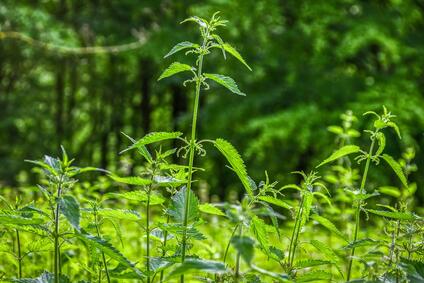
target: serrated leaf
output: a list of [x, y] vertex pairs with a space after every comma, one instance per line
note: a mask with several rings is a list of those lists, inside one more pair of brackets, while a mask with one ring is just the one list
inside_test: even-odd
[[311, 240], [310, 243], [321, 253], [324, 258], [332, 262], [338, 270], [341, 276], [343, 277], [343, 272], [340, 266], [340, 259], [338, 255], [336, 254], [332, 248], [322, 242], [315, 240]]
[[155, 175], [153, 178], [153, 182], [158, 186], [163, 187], [167, 187], [172, 186], [174, 187], [182, 185], [187, 183], [187, 181], [185, 180], [179, 180], [175, 178], [167, 176]]
[[[39, 277], [35, 278], [15, 279], [14, 278], [12, 282], [25, 283], [53, 283], [55, 282], [55, 278], [54, 274], [44, 271]], [[60, 275], [59, 279], [59, 283], [69, 283], [71, 282], [68, 277], [64, 276], [65, 275]]]
[[309, 217], [312, 205], [313, 199], [313, 195], [311, 192], [307, 191], [303, 194], [304, 201], [303, 202], [303, 212], [301, 216], [300, 224], [300, 228], [298, 229], [302, 229], [302, 228], [306, 223], [309, 219]]
[[184, 227], [182, 223], [171, 223], [169, 224], [161, 224], [160, 226], [163, 230], [168, 231], [168, 233], [175, 235], [184, 235], [184, 233], [187, 237], [187, 239], [191, 239], [190, 238], [198, 240], [203, 240], [207, 238], [197, 229], [191, 225], [190, 225], [186, 228]]
[[248, 175], [243, 161], [241, 157], [235, 148], [228, 142], [222, 139], [217, 139], [214, 144], [218, 149], [224, 156], [230, 164], [232, 168], [235, 172], [239, 178], [247, 192], [249, 196], [253, 197], [253, 191], [251, 187]]
[[[148, 198], [147, 192], [139, 190], [135, 191], [128, 192], [122, 193], [109, 193], [105, 195], [106, 197], [111, 198], [115, 198], [119, 199], [123, 198], [128, 200], [140, 202], [147, 202]], [[156, 205], [164, 203], [165, 201], [164, 197], [162, 195], [155, 193], [151, 193], [150, 196], [150, 205]]]
[[80, 228], [80, 209], [78, 201], [72, 196], [70, 195], [65, 195], [59, 199], [59, 203], [60, 211], [65, 217], [70, 224], [76, 229], [79, 230]]
[[306, 260], [301, 260], [296, 262], [294, 266], [297, 268], [295, 269], [301, 269], [306, 268], [323, 265], [330, 264], [332, 264], [332, 262], [327, 260], [311, 259], [304, 259]]
[[418, 219], [418, 216], [415, 215], [409, 212], [399, 212], [387, 211], [379, 210], [367, 209], [368, 212], [381, 216], [393, 219], [401, 220], [410, 221]]
[[196, 23], [203, 28], [206, 28], [207, 26], [207, 21], [197, 16], [192, 16], [182, 21], [181, 24], [187, 22], [194, 22]]
[[160, 142], [166, 140], [175, 139], [181, 136], [183, 134], [180, 132], [151, 132], [140, 139], [132, 143], [134, 144], [119, 153], [123, 153], [129, 150], [131, 150], [137, 148], [142, 148], [149, 144]]
[[232, 92], [238, 95], [245, 96], [246, 94], [241, 92], [238, 87], [235, 81], [230, 77], [218, 74], [214, 74], [204, 73], [203, 75], [207, 78], [208, 78], [223, 86]]
[[342, 248], [345, 249], [350, 249], [359, 247], [370, 246], [375, 246], [381, 243], [381, 241], [370, 239], [372, 238], [363, 238], [365, 239], [360, 239], [356, 241], [350, 243], [344, 247]]
[[317, 166], [317, 168], [323, 165], [338, 159], [342, 157], [350, 154], [355, 153], [360, 151], [360, 149], [358, 146], [354, 145], [346, 145], [332, 153], [331, 155]]
[[[142, 155], [150, 164], [153, 160], [152, 157], [150, 153], [147, 148], [143, 145], [141, 145], [137, 147], [137, 150], [141, 156]], [[120, 132], [134, 144], [137, 142], [136, 140], [122, 132]], [[128, 148], [124, 150], [119, 153], [121, 154], [126, 151], [130, 149]]]
[[251, 221], [251, 228], [252, 232], [259, 243], [261, 247], [266, 254], [269, 254], [268, 238], [268, 234], [266, 229], [266, 225], [263, 220], [259, 218], [255, 215], [253, 215]]
[[311, 282], [316, 281], [325, 280], [328, 282], [331, 280], [332, 276], [332, 274], [326, 271], [322, 270], [312, 270], [298, 276], [297, 275], [296, 282]]
[[0, 224], [5, 225], [9, 224], [18, 225], [30, 225], [39, 224], [43, 223], [43, 219], [37, 218], [28, 218], [17, 215], [7, 214], [0, 214]]
[[380, 157], [382, 158], [386, 161], [396, 174], [404, 186], [407, 188], [408, 186], [407, 180], [403, 172], [401, 165], [390, 156], [386, 154], [384, 154]]
[[292, 207], [290, 205], [283, 201], [279, 199], [275, 198], [272, 196], [259, 196], [258, 198], [270, 204], [271, 204], [287, 209], [291, 209]]
[[143, 186], [148, 185], [152, 183], [152, 180], [146, 179], [136, 176], [125, 177], [121, 177], [116, 175], [108, 175], [111, 179], [119, 183], [127, 184], [130, 185]]
[[313, 214], [311, 218], [316, 221], [323, 226], [328, 229], [328, 230], [347, 242], [347, 238], [345, 236], [330, 220], [326, 218], [316, 214]]
[[222, 48], [223, 50], [223, 51], [227, 52], [233, 56], [237, 59], [243, 64], [251, 71], [252, 71], [251, 67], [249, 66], [241, 55], [234, 47], [227, 43], [223, 43], [217, 42], [220, 44], [216, 45], [213, 45], [213, 47], [218, 48]]
[[209, 214], [221, 216], [225, 216], [225, 213], [224, 213], [219, 209], [211, 204], [207, 203], [203, 204], [198, 205], [198, 208], [201, 212]]
[[280, 282], [285, 282], [290, 283], [294, 281], [288, 280], [288, 276], [284, 274], [280, 274], [266, 270], [257, 266], [253, 264], [252, 263], [251, 267], [254, 271], [261, 274], [261, 275], [270, 277]]
[[174, 62], [162, 73], [158, 79], [158, 81], [164, 78], [166, 78], [174, 75], [181, 72], [190, 71], [192, 70], [192, 67], [189, 65], [177, 62]]
[[[185, 215], [185, 207], [187, 202], [186, 197], [186, 193], [187, 189], [184, 185], [177, 193], [176, 192], [172, 198], [170, 207], [167, 211], [170, 216], [172, 216], [175, 221], [181, 223], [184, 221]], [[187, 219], [188, 223], [196, 221], [199, 218], [198, 199], [191, 190], [189, 194], [188, 207], [188, 212]]]
[[231, 239], [231, 243], [247, 264], [250, 265], [251, 262], [253, 258], [254, 252], [254, 240], [249, 237], [245, 236], [235, 236]]
[[171, 277], [179, 275], [190, 272], [202, 272], [212, 274], [221, 274], [227, 272], [225, 264], [221, 262], [201, 259], [193, 258], [188, 258], [182, 263], [177, 264], [175, 268], [169, 273], [169, 277]]
[[107, 241], [99, 237], [95, 236], [85, 233], [77, 233], [77, 237], [89, 245], [96, 248], [101, 251], [112, 259], [125, 266], [137, 272], [138, 275], [142, 276], [142, 274], [139, 270], [135, 268], [135, 264], [134, 264], [127, 259], [121, 252], [114, 247]]
[[182, 50], [190, 48], [198, 48], [199, 46], [200, 45], [191, 42], [185, 41], [177, 44], [163, 57], [166, 58]]
[[132, 210], [116, 209], [106, 208], [102, 208], [104, 209], [99, 209], [97, 212], [100, 216], [108, 218], [113, 218], [122, 220], [126, 220], [135, 221], [140, 220], [140, 216], [138, 212]]

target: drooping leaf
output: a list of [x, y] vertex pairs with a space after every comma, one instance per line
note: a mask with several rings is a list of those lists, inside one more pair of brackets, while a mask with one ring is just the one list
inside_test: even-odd
[[79, 230], [80, 228], [80, 209], [78, 201], [72, 196], [70, 195], [65, 195], [59, 199], [59, 203], [60, 211], [65, 217], [70, 224], [76, 229]]
[[365, 239], [360, 239], [356, 241], [350, 243], [344, 247], [342, 248], [346, 249], [350, 249], [359, 247], [370, 246], [376, 246], [381, 243], [381, 241], [372, 239], [370, 238], [363, 238]]
[[30, 225], [39, 224], [43, 223], [43, 219], [39, 218], [28, 218], [17, 215], [7, 214], [0, 214], [0, 224], [3, 225], [7, 224], [20, 225]]
[[259, 196], [258, 198], [270, 204], [271, 204], [287, 209], [291, 209], [292, 207], [290, 205], [283, 201], [272, 196]]
[[225, 216], [225, 213], [224, 213], [219, 209], [213, 205], [208, 203], [204, 203], [206, 204], [200, 204], [198, 207], [201, 212], [209, 214], [221, 216]]
[[396, 133], [400, 140], [401, 138], [401, 136], [399, 128], [396, 123], [390, 121], [390, 122], [387, 123], [387, 126], [392, 128], [394, 129]]
[[404, 186], [407, 188], [408, 186], [407, 180], [403, 172], [401, 165], [390, 156], [386, 154], [383, 154], [381, 157], [387, 162], [396, 174]]
[[130, 185], [143, 186], [151, 184], [152, 182], [151, 180], [142, 178], [137, 176], [124, 177], [120, 177], [115, 175], [108, 175], [110, 178], [119, 183], [127, 184]]
[[316, 240], [311, 240], [310, 242], [322, 255], [326, 260], [328, 260], [333, 263], [339, 272], [342, 277], [343, 277], [343, 272], [341, 268], [340, 263], [341, 261], [339, 257], [334, 251], [332, 248], [320, 241]]
[[182, 21], [181, 24], [187, 22], [193, 22], [197, 23], [200, 27], [205, 28], [207, 27], [207, 22], [206, 20], [201, 18], [197, 16], [192, 16]]
[[151, 132], [135, 142], [130, 147], [120, 152], [123, 153], [129, 150], [146, 146], [146, 145], [166, 140], [175, 139], [181, 136], [183, 134], [180, 132]]
[[230, 164], [232, 168], [238, 176], [244, 187], [249, 196], [253, 196], [253, 191], [251, 187], [248, 175], [243, 161], [241, 157], [235, 148], [228, 142], [222, 139], [217, 139], [214, 144], [218, 149], [224, 156]]
[[332, 264], [332, 262], [327, 260], [311, 259], [306, 259], [298, 261], [293, 265], [298, 269], [301, 269], [306, 268], [323, 265], [330, 264]]
[[251, 230], [263, 250], [266, 254], [269, 254], [268, 238], [268, 234], [266, 229], [266, 225], [263, 220], [258, 217], [254, 215], [251, 220]]
[[190, 71], [192, 70], [192, 67], [189, 65], [177, 62], [174, 62], [162, 73], [158, 79], [158, 81], [164, 78], [166, 78], [174, 75], [181, 72]]
[[[147, 146], [141, 145], [137, 147], [136, 147], [138, 152], [150, 163], [153, 161], [152, 157], [150, 153], [146, 147]], [[120, 132], [134, 144], [137, 142], [136, 140], [122, 132]], [[126, 151], [132, 149], [131, 147], [120, 152], [120, 154], [121, 154]]]
[[235, 81], [230, 77], [218, 74], [214, 74], [206, 73], [204, 75], [205, 77], [210, 79], [223, 86], [232, 92], [238, 95], [245, 96], [246, 94], [241, 92], [238, 87]]
[[386, 143], [386, 139], [384, 134], [382, 132], [378, 132], [376, 135], [377, 140], [378, 142], [378, 146], [379, 146], [376, 152], [375, 153], [376, 156], [378, 156], [382, 154], [385, 148]]
[[380, 193], [391, 196], [397, 198], [401, 196], [401, 193], [398, 188], [389, 186], [382, 186], [384, 187], [379, 187], [378, 190]]
[[185, 41], [177, 44], [163, 57], [166, 58], [182, 50], [192, 48], [198, 48], [199, 46], [200, 45], [191, 42]]
[[140, 216], [138, 212], [137, 211], [120, 209], [102, 208], [97, 211], [98, 214], [103, 217], [109, 218], [113, 218], [122, 220], [126, 220], [135, 221], [140, 220]]
[[387, 211], [381, 210], [367, 209], [368, 212], [381, 216], [393, 219], [401, 220], [410, 221], [418, 219], [418, 216], [412, 213], [408, 212], [399, 212]]
[[360, 151], [360, 149], [358, 146], [354, 145], [347, 145], [337, 150], [333, 153], [326, 159], [317, 166], [317, 168], [323, 165], [338, 159], [342, 157], [350, 154], [355, 153]]
[[[173, 196], [171, 201], [171, 205], [167, 212], [171, 216], [172, 216], [175, 221], [181, 223], [184, 221], [185, 215], [185, 209], [187, 202], [186, 196], [187, 188], [184, 186]], [[199, 218], [198, 199], [191, 190], [189, 194], [188, 207], [188, 212], [187, 219], [188, 223], [196, 221]]]
[[[148, 198], [148, 194], [144, 191], [138, 190], [134, 191], [133, 191], [122, 193], [109, 193], [105, 195], [106, 197], [111, 198], [115, 198], [119, 199], [123, 198], [128, 200], [140, 202], [147, 202]], [[165, 198], [161, 195], [157, 193], [151, 193], [150, 196], [150, 205], [156, 205], [161, 204], [165, 202]]]
[[177, 264], [174, 269], [169, 272], [169, 277], [173, 277], [179, 275], [190, 272], [202, 272], [212, 274], [222, 274], [227, 272], [225, 264], [221, 262], [201, 259], [193, 258], [188, 258], [182, 263]]
[[231, 243], [247, 264], [250, 265], [251, 262], [253, 258], [254, 252], [254, 240], [249, 237], [245, 236], [235, 236], [231, 239]]
[[227, 43], [221, 43], [217, 45], [213, 45], [213, 47], [218, 48], [222, 48], [224, 51], [229, 53], [237, 59], [243, 64], [251, 71], [252, 71], [251, 67], [249, 66], [241, 55], [234, 47]]
[[316, 221], [320, 224], [339, 237], [344, 240], [347, 241], [347, 239], [343, 233], [328, 219], [319, 215], [315, 214], [313, 214], [312, 217], [312, 219]]

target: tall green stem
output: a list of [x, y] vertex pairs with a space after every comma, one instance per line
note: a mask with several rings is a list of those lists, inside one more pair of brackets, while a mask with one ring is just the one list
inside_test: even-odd
[[147, 248], [146, 255], [146, 259], [147, 279], [147, 283], [150, 283], [150, 199], [151, 187], [149, 187], [149, 189], [147, 193], [146, 215], [146, 250]]
[[18, 260], [18, 277], [19, 279], [22, 278], [22, 259], [21, 250], [20, 235], [18, 230], [16, 229], [17, 244]]
[[[165, 257], [166, 253], [167, 240], [168, 236], [168, 231], [165, 231], [164, 234], [164, 241], [163, 246], [162, 257]], [[164, 282], [163, 281], [164, 273], [163, 269], [160, 273], [160, 283]], [[168, 224], [170, 220], [170, 216], [168, 214], [166, 223]]]
[[[375, 138], [373, 138], [371, 142], [370, 148], [367, 157], [366, 163], [363, 174], [360, 189], [360, 194], [363, 194], [365, 187], [366, 182], [372, 156], [375, 143]], [[356, 242], [358, 237], [360, 222], [360, 211], [361, 209], [362, 201], [360, 200], [357, 205], [355, 213], [355, 224], [354, 237], [353, 242]], [[347, 275], [347, 281], [349, 281], [350, 280], [353, 261], [353, 258], [355, 254], [355, 247], [353, 247], [351, 251], [351, 254], [349, 259]]]
[[[192, 125], [191, 132], [191, 137], [190, 141], [189, 148], [188, 179], [186, 192], [185, 197], [184, 222], [183, 220], [184, 230], [182, 240], [182, 248], [181, 261], [184, 262], [185, 261], [187, 240], [187, 230], [189, 209], [190, 197], [192, 179], [193, 171], [193, 167], [195, 148], [196, 137], [197, 119], [198, 113], [200, 92], [203, 61], [204, 56], [203, 52], [206, 47], [208, 34], [204, 39], [198, 61], [198, 65], [196, 85], [196, 90], [194, 103], [193, 110]], [[181, 283], [185, 282], [184, 281], [184, 275], [181, 275]]]
[[[104, 252], [101, 252], [102, 256], [102, 259], [105, 270], [105, 273], [107, 278], [107, 282], [110, 283], [110, 278], [109, 273], [105, 256]], [[100, 231], [98, 218], [96, 209], [95, 212], [95, 223], [97, 235], [100, 239], [101, 236]], [[99, 276], [99, 281], [101, 278], [101, 271], [100, 269]]]
[[300, 229], [300, 221], [302, 214], [304, 202], [304, 196], [302, 195], [298, 210], [296, 216], [295, 221], [295, 225], [293, 229], [292, 236], [290, 242], [289, 249], [288, 262], [290, 267], [292, 266], [294, 259], [294, 255], [297, 244], [297, 241]]
[[[239, 251], [238, 250], [236, 260], [235, 277], [235, 281], [237, 282], [239, 281], [240, 265], [240, 257], [241, 255]], [[239, 235], [241, 238], [243, 231], [242, 227], [244, 226], [240, 225], [239, 231]]]
[[60, 202], [59, 202], [61, 194], [62, 187], [60, 183], [59, 182], [57, 193], [56, 207], [54, 219], [54, 269], [54, 273], [55, 283], [59, 283], [59, 275], [60, 261], [59, 232], [59, 228]]

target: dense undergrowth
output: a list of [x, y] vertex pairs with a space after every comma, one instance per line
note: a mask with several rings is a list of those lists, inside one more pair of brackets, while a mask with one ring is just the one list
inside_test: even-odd
[[[216, 14], [208, 21], [194, 16], [186, 20], [199, 26], [201, 43], [182, 42], [173, 47], [166, 57], [182, 52], [195, 58], [192, 65], [173, 61], [158, 80], [180, 73], [193, 75], [183, 84], [194, 89], [194, 100], [191, 132], [186, 135], [179, 132], [153, 132], [137, 140], [125, 135], [131, 145], [120, 154], [137, 154], [142, 166], [132, 165], [134, 174], [129, 176], [91, 167], [76, 167], [63, 148], [61, 158], [46, 156], [41, 161], [28, 161], [36, 165], [34, 170], [40, 177], [40, 183], [35, 187], [15, 189], [2, 188], [0, 217], [1, 241], [0, 277], [6, 282], [277, 282], [424, 282], [424, 240], [422, 210], [414, 204], [415, 184], [408, 183], [408, 176], [415, 171], [413, 150], [409, 148], [399, 160], [385, 153], [386, 133], [392, 131], [402, 138], [394, 116], [384, 106], [381, 113], [365, 112], [364, 118], [370, 121], [370, 127], [364, 133], [369, 142], [364, 146], [355, 145], [360, 134], [355, 128], [356, 117], [349, 111], [342, 115], [342, 125], [327, 128], [335, 135], [339, 146], [312, 172], [292, 172], [299, 175], [299, 184], [279, 184], [264, 171], [264, 180], [251, 180], [241, 157], [231, 143], [221, 138], [199, 139], [196, 132], [200, 96], [210, 89], [210, 82], [222, 86], [237, 95], [244, 95], [231, 77], [206, 71], [204, 63], [212, 51], [221, 52], [223, 56], [233, 56], [250, 70], [249, 66], [235, 48], [223, 41], [216, 31], [227, 23]], [[196, 166], [196, 158], [207, 158], [206, 151], [219, 151], [227, 162], [223, 165], [233, 172], [244, 192], [240, 199], [223, 202], [210, 202], [208, 193], [201, 190], [196, 178], [204, 169]], [[368, 179], [368, 173], [378, 165], [393, 173], [393, 185]], [[89, 171], [93, 174], [107, 174], [94, 185], [78, 181], [78, 176]], [[177, 140], [179, 148], [167, 148], [171, 140]], [[185, 163], [173, 164], [176, 155]]]

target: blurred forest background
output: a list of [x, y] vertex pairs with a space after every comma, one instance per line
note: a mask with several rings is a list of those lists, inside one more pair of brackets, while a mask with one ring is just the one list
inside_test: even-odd
[[[416, 149], [418, 170], [410, 178], [418, 184], [418, 194], [423, 201], [424, 169], [423, 149], [424, 143], [424, 0], [388, 0], [384, 1], [336, 0], [299, 1], [295, 0], [212, 0], [207, 1], [61, 0], [1, 0], [0, 6], [0, 185], [15, 186], [32, 183], [29, 165], [23, 159], [39, 159], [45, 154], [58, 155], [61, 143], [81, 166], [95, 166], [115, 171], [125, 166], [131, 157], [117, 154], [129, 144], [121, 131], [137, 139], [150, 131], [186, 130], [190, 128], [192, 89], [183, 87], [179, 78], [157, 82], [158, 75], [173, 61], [162, 58], [174, 44], [186, 40], [198, 42], [197, 30], [191, 25], [178, 25], [180, 21], [193, 14], [208, 18], [216, 11], [221, 11], [221, 16], [230, 21], [230, 26], [222, 31], [223, 38], [237, 48], [254, 70], [250, 72], [232, 58], [223, 59], [219, 51], [205, 62], [205, 71], [231, 75], [248, 97], [237, 97], [222, 88], [213, 88], [201, 97], [199, 138], [225, 138], [235, 145], [246, 161], [249, 172], [257, 181], [263, 179], [265, 168], [271, 179], [286, 183], [292, 178], [290, 171], [311, 169], [336, 148], [335, 136], [327, 130], [327, 126], [340, 123], [340, 114], [349, 109], [360, 119], [354, 126], [361, 131], [370, 125], [361, 116], [367, 109], [381, 112], [383, 103], [396, 115], [403, 137], [399, 142], [393, 133], [388, 134], [387, 151], [398, 159], [408, 146]], [[208, 149], [208, 163], [201, 164], [208, 170], [200, 175], [214, 193], [224, 197], [237, 181], [214, 150]], [[390, 169], [372, 170], [372, 178], [381, 185], [397, 184], [396, 176], [389, 177]], [[191, 62], [192, 57], [179, 54], [177, 61]], [[120, 45], [116, 48], [80, 48], [90, 46], [111, 46]], [[355, 140], [360, 144], [367, 141], [364, 135]]]

